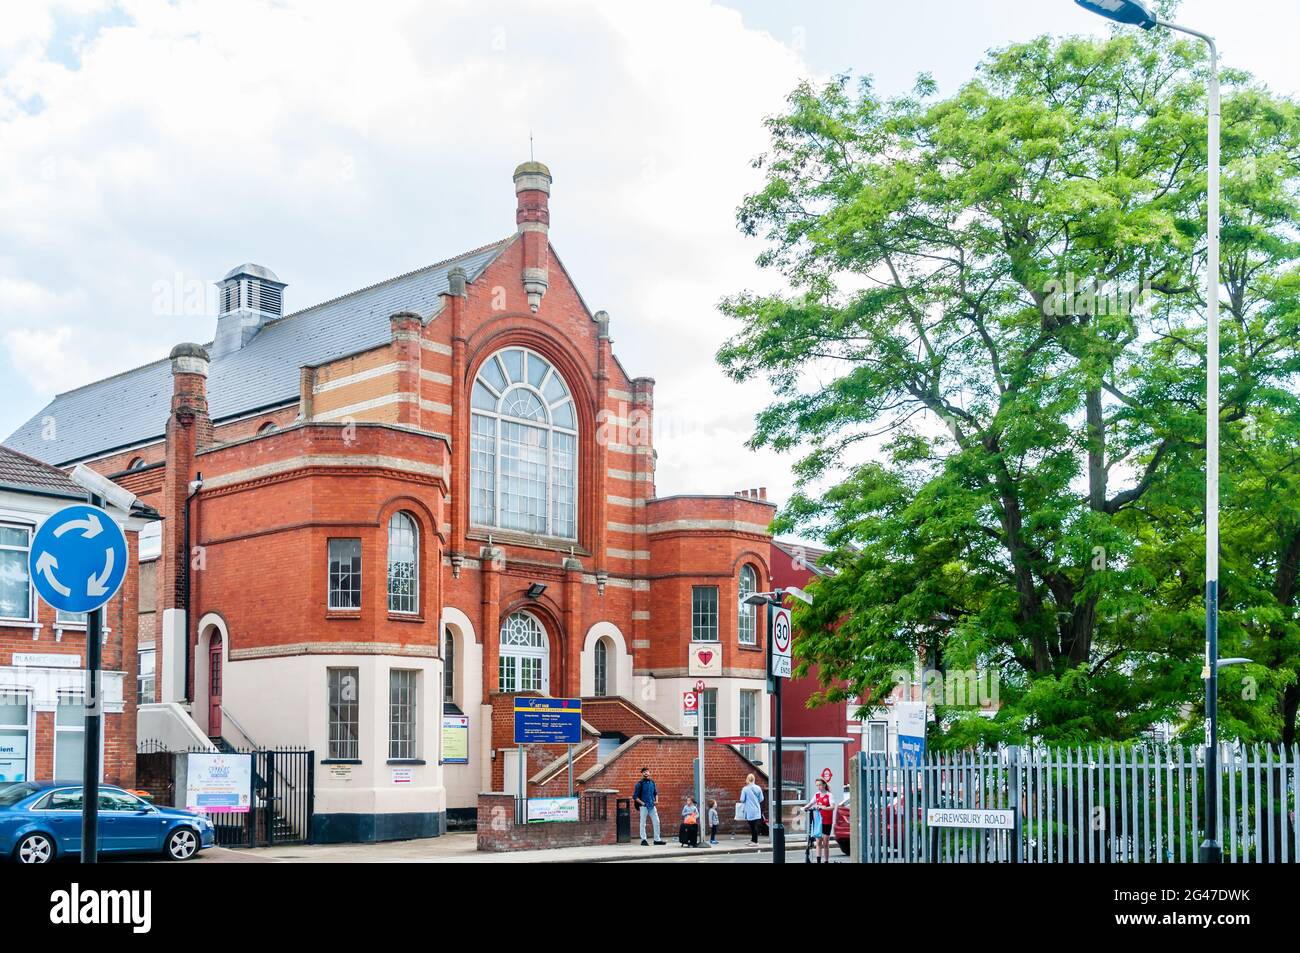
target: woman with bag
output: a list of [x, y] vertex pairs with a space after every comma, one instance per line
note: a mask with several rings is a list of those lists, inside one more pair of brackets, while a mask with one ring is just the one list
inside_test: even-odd
[[739, 798], [739, 805], [742, 817], [749, 825], [751, 836], [751, 845], [759, 845], [759, 823], [762, 817], [762, 809], [763, 791], [755, 782], [755, 776], [751, 773], [747, 777], [745, 786], [741, 790]]

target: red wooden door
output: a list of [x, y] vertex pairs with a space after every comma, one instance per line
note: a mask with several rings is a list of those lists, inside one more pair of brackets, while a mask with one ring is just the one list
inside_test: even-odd
[[210, 642], [209, 659], [209, 721], [208, 733], [210, 737], [220, 737], [222, 733], [221, 687], [222, 683], [222, 640], [220, 634], [214, 634]]

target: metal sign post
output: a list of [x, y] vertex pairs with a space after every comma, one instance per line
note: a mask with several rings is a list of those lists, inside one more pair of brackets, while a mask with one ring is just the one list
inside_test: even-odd
[[524, 696], [516, 696], [514, 703], [514, 741], [517, 747], [519, 766], [518, 802], [521, 806], [521, 822], [527, 823], [527, 791], [525, 770], [526, 744], [564, 744], [569, 747], [569, 796], [573, 794], [572, 761], [572, 746], [581, 742], [582, 720], [581, 699], [572, 699]]
[[81, 862], [96, 863], [98, 851], [98, 806], [103, 707], [101, 683], [102, 635], [101, 608], [116, 594], [126, 575], [128, 560], [127, 542], [121, 528], [103, 508], [103, 497], [92, 491], [88, 504], [69, 505], [48, 516], [33, 538], [29, 556], [29, 576], [40, 597], [56, 610], [87, 614], [86, 671]]
[[703, 703], [706, 687], [704, 680], [698, 680], [695, 685], [695, 693], [698, 700], [698, 706], [701, 710], [697, 717], [697, 749], [696, 802], [699, 815], [696, 823], [699, 828], [698, 846], [703, 847], [709, 846], [703, 835], [704, 822], [706, 822], [704, 740], [705, 727], [702, 713]]
[[791, 625], [790, 610], [781, 606], [782, 593], [777, 589], [775, 602], [770, 606], [768, 614], [769, 630], [769, 674], [774, 683], [775, 715], [774, 731], [775, 747], [774, 763], [775, 793], [770, 808], [775, 814], [775, 820], [772, 824], [773, 863], [785, 863], [785, 835], [782, 816], [783, 802], [782, 699], [782, 682], [791, 675]]
[[[787, 653], [789, 648], [789, 610], [780, 607], [780, 591], [769, 605], [768, 618], [768, 648], [769, 678], [773, 681], [774, 704], [774, 720], [773, 731], [775, 746], [773, 769], [770, 776], [773, 780], [773, 793], [769, 799], [770, 826], [773, 852], [773, 863], [782, 865], [785, 861], [785, 835], [783, 823], [783, 797], [782, 702], [782, 679], [774, 637], [778, 617], [783, 615], [785, 628], [785, 643]], [[787, 654], [785, 674], [789, 674]]]

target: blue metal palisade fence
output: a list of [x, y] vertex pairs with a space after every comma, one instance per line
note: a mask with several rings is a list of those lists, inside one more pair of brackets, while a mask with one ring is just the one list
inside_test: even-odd
[[[1052, 748], [1010, 747], [988, 752], [928, 753], [921, 765], [902, 764], [896, 757], [860, 754], [854, 758], [854, 806], [850, 848], [859, 862], [1194, 863], [1206, 816], [1204, 747], [1161, 746]], [[1300, 834], [1295, 817], [1300, 770], [1300, 747], [1224, 746], [1217, 802], [1224, 862], [1295, 862], [1300, 856]], [[933, 826], [928, 822], [930, 809], [1011, 811], [1015, 825], [1008, 829]]]

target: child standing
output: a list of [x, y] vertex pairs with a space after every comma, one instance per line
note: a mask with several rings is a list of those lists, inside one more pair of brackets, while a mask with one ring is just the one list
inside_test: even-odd
[[710, 800], [708, 810], [709, 843], [714, 846], [718, 844], [717, 835], [719, 823], [719, 814], [717, 808], [717, 800]]
[[682, 845], [688, 847], [697, 847], [699, 842], [700, 816], [699, 807], [695, 804], [693, 796], [688, 795], [682, 809], [682, 822], [679, 835]]

